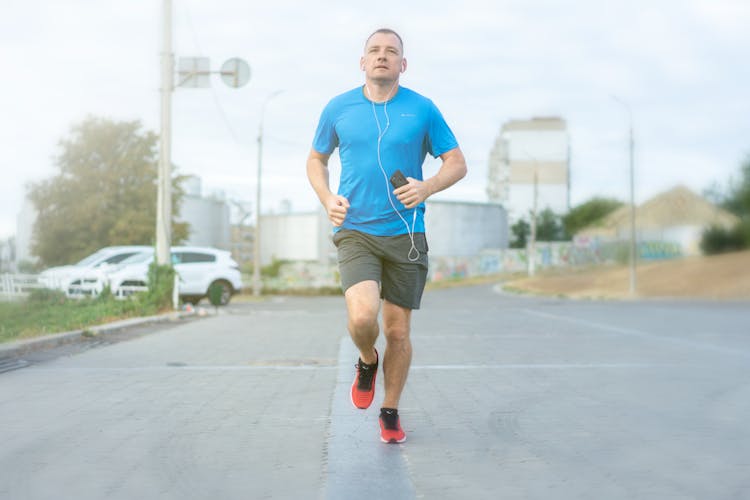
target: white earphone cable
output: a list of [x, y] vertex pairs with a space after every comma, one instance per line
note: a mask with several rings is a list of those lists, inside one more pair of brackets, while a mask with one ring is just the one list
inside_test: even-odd
[[[395, 212], [405, 225], [408, 234], [411, 242], [411, 247], [407, 256], [409, 261], [414, 262], [418, 260], [420, 256], [420, 251], [416, 248], [414, 238], [414, 231], [416, 220], [418, 207], [414, 207], [412, 226], [410, 228], [408, 223], [401, 214], [395, 205], [391, 195], [391, 186], [389, 182], [388, 176], [382, 164], [381, 157], [381, 143], [384, 136], [390, 126], [390, 120], [387, 111], [387, 107], [388, 99], [393, 91], [398, 82], [396, 81], [386, 97], [383, 108], [386, 121], [385, 127], [381, 129], [381, 125], [376, 110], [374, 101], [366, 83], [365, 86], [372, 108], [374, 118], [378, 129], [377, 152], [377, 157], [378, 165], [383, 175], [386, 186], [386, 190], [390, 204]], [[411, 254], [415, 254], [414, 258]]]

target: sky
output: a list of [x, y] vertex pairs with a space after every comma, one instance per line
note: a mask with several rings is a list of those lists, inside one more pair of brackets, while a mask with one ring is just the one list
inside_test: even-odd
[[[254, 206], [258, 158], [257, 140], [263, 106], [262, 212], [277, 211], [286, 203], [295, 211], [316, 210], [318, 202], [306, 180], [305, 163], [319, 115], [329, 98], [364, 83], [359, 61], [366, 36], [379, 27], [391, 27], [403, 36], [408, 67], [400, 83], [432, 99], [442, 111], [468, 160], [468, 176], [436, 198], [485, 202], [488, 155], [503, 123], [509, 120], [558, 115], [567, 122], [571, 145], [571, 204], [575, 206], [597, 195], [628, 199], [628, 111], [611, 96], [624, 100], [633, 114], [637, 203], [681, 183], [699, 192], [717, 183], [724, 186], [750, 153], [750, 3], [745, 0], [582, 0], [577, 2], [528, 0], [428, 0], [360, 2], [332, 0], [300, 1], [173, 0], [173, 48], [176, 57], [209, 57], [213, 71], [233, 56], [246, 60], [252, 69], [249, 84], [239, 89], [229, 88], [215, 75], [210, 89], [175, 89], [172, 101], [172, 160], [180, 173], [200, 176], [204, 194], [222, 193], [231, 200]], [[121, 121], [140, 120], [146, 130], [160, 131], [160, 57], [162, 33], [161, 1], [151, 0], [4, 0], [0, 28], [0, 240], [13, 236], [28, 185], [55, 176], [59, 141], [69, 135], [71, 127], [91, 115]], [[425, 175], [435, 174], [440, 161], [427, 160]], [[334, 186], [339, 167], [334, 158], [331, 163]]]

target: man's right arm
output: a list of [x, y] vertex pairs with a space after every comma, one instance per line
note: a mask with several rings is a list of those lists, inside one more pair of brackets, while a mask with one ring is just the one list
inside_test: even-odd
[[331, 155], [320, 153], [312, 148], [307, 161], [307, 176], [321, 203], [325, 209], [329, 218], [334, 226], [341, 226], [346, 216], [347, 211], [349, 207], [349, 202], [345, 197], [332, 193], [329, 186], [329, 178], [328, 161]]

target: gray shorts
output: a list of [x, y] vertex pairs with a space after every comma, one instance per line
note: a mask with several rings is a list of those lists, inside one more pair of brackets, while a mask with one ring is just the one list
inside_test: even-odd
[[334, 234], [333, 241], [338, 250], [338, 260], [343, 291], [362, 281], [372, 280], [380, 283], [380, 296], [392, 303], [410, 309], [419, 309], [422, 295], [426, 282], [428, 267], [428, 249], [425, 233], [414, 233], [414, 243], [419, 255], [413, 263], [410, 259], [417, 257], [417, 252], [413, 250], [411, 240], [408, 234], [393, 236], [376, 236], [353, 230], [342, 229]]

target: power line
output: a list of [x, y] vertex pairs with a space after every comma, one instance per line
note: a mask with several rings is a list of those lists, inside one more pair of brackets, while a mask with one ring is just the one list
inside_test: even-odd
[[[235, 143], [241, 146], [248, 146], [241, 141], [230, 121], [221, 103], [214, 87], [213, 86], [209, 86], [213, 100], [220, 117], [230, 134], [230, 135]], [[200, 56], [205, 57], [205, 54], [202, 49], [196, 29], [192, 21], [192, 17], [190, 13], [189, 2], [185, 0], [184, 4], [186, 19], [189, 31], [191, 33], [196, 50]]]

